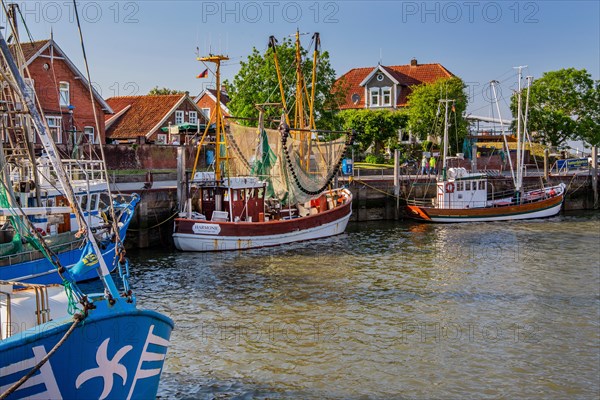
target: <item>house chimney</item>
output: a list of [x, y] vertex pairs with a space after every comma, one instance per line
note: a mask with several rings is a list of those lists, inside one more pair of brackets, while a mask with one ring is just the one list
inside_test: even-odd
[[227, 93], [226, 85], [222, 84], [224, 85], [221, 85], [221, 92], [223, 93]]
[[411, 67], [415, 67], [419, 64], [417, 64], [417, 60], [418, 59], [415, 58], [411, 59], [411, 64], [410, 62]]

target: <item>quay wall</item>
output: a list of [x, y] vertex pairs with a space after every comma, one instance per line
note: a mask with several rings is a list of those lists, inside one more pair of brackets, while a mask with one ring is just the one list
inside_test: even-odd
[[[177, 192], [175, 187], [150, 188], [134, 191], [142, 197], [128, 233], [126, 243], [128, 248], [145, 248], [155, 246], [172, 247], [173, 219], [178, 211]], [[348, 186], [354, 197], [351, 221], [400, 220], [404, 218], [403, 210], [404, 200], [399, 200], [394, 196], [393, 178], [389, 175], [359, 179], [344, 178], [339, 180], [339, 184]], [[573, 176], [551, 176], [550, 184], [566, 183], [567, 187], [564, 210], [585, 210], [593, 209], [593, 201], [592, 180], [590, 175], [577, 175]], [[433, 197], [435, 193], [435, 183], [433, 179], [410, 180], [405, 177], [400, 183], [400, 199], [404, 199], [407, 195], [419, 197]], [[148, 177], [144, 175], [118, 176], [118, 183], [139, 182], [141, 186]], [[511, 188], [510, 179], [495, 179], [494, 186], [497, 191], [507, 190]], [[175, 181], [177, 176], [173, 173], [153, 174], [154, 181]], [[524, 182], [525, 186], [538, 184], [540, 177], [527, 177]]]

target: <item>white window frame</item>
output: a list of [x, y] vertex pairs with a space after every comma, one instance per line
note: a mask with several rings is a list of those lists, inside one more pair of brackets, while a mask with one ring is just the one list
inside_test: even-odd
[[47, 125], [50, 130], [50, 134], [56, 144], [62, 144], [62, 117], [58, 116], [46, 116]]
[[[381, 90], [381, 97], [382, 105], [385, 106], [391, 106], [392, 104], [392, 88], [390, 87], [383, 87]], [[386, 101], [386, 94], [388, 97], [388, 101]]]
[[68, 107], [70, 104], [70, 86], [69, 82], [64, 81], [60, 81], [62, 82], [59, 82], [59, 105], [62, 107]]
[[198, 116], [196, 111], [189, 111], [189, 123], [192, 124], [197, 124], [198, 122]]
[[166, 134], [160, 134], [160, 132], [157, 136], [157, 140], [156, 143], [159, 144], [167, 144], [168, 139], [168, 135]]
[[175, 111], [175, 123], [176, 125], [181, 124], [183, 124], [185, 121], [184, 111], [180, 110], [176, 110], [178, 111]]
[[92, 144], [96, 144], [96, 141], [95, 130], [93, 126], [85, 126], [83, 130], [84, 137], [88, 138], [87, 139], [87, 143]]
[[[379, 107], [380, 105], [380, 97], [381, 99], [380, 91], [379, 87], [371, 87], [373, 88], [369, 88], [369, 103], [371, 107]], [[377, 101], [373, 101], [374, 97], [375, 97]]]
[[201, 108], [201, 110], [207, 120], [210, 119], [211, 115], [211, 108]]

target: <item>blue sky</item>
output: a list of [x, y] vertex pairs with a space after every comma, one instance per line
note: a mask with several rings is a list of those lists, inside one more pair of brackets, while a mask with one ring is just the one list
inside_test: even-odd
[[[483, 91], [489, 81], [495, 79], [502, 82], [502, 93], [507, 99], [516, 83], [514, 66], [528, 65], [523, 74], [540, 77], [543, 72], [567, 67], [586, 68], [596, 80], [600, 78], [600, 1], [262, 1], [108, 1], [79, 1], [78, 6], [93, 80], [105, 98], [116, 95], [145, 94], [155, 85], [198, 93], [212, 80], [194, 78], [205, 67], [195, 60], [197, 47], [203, 55], [209, 52], [226, 54], [232, 59], [223, 67], [223, 77], [231, 79], [253, 47], [265, 51], [270, 34], [280, 38], [299, 32], [321, 32], [322, 49], [329, 51], [333, 67], [340, 76], [353, 67], [375, 66], [380, 60], [383, 65], [405, 65], [414, 57], [421, 63], [440, 63], [470, 85], [471, 113], [489, 116], [489, 106]], [[34, 40], [47, 38], [53, 28], [55, 39], [83, 71], [80, 45], [71, 2], [66, 0], [18, 2]], [[311, 41], [308, 34], [302, 37], [306, 46]]]

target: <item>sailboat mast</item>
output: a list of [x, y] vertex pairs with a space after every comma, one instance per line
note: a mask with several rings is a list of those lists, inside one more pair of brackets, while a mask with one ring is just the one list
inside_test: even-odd
[[226, 163], [228, 159], [228, 154], [226, 136], [224, 130], [224, 125], [221, 107], [221, 90], [220, 71], [221, 61], [229, 60], [228, 57], [220, 55], [211, 55], [207, 57], [197, 57], [198, 61], [215, 63], [216, 67], [216, 104], [215, 108], [216, 130], [215, 169], [215, 179], [218, 183], [221, 180], [226, 169]]
[[448, 146], [448, 108], [449, 102], [454, 101], [446, 99], [444, 100], [440, 100], [440, 102], [445, 103], [444, 127], [443, 146], [443, 153], [442, 176], [442, 180], [445, 180], [447, 176], [447, 168]]
[[517, 122], [517, 149], [516, 153], [517, 173], [517, 177], [515, 185], [515, 191], [520, 193], [522, 185], [523, 165], [523, 161], [521, 151], [522, 140], [521, 123], [522, 114], [521, 97], [521, 91], [522, 69], [527, 66], [519, 66], [515, 67], [518, 71], [518, 87]]

